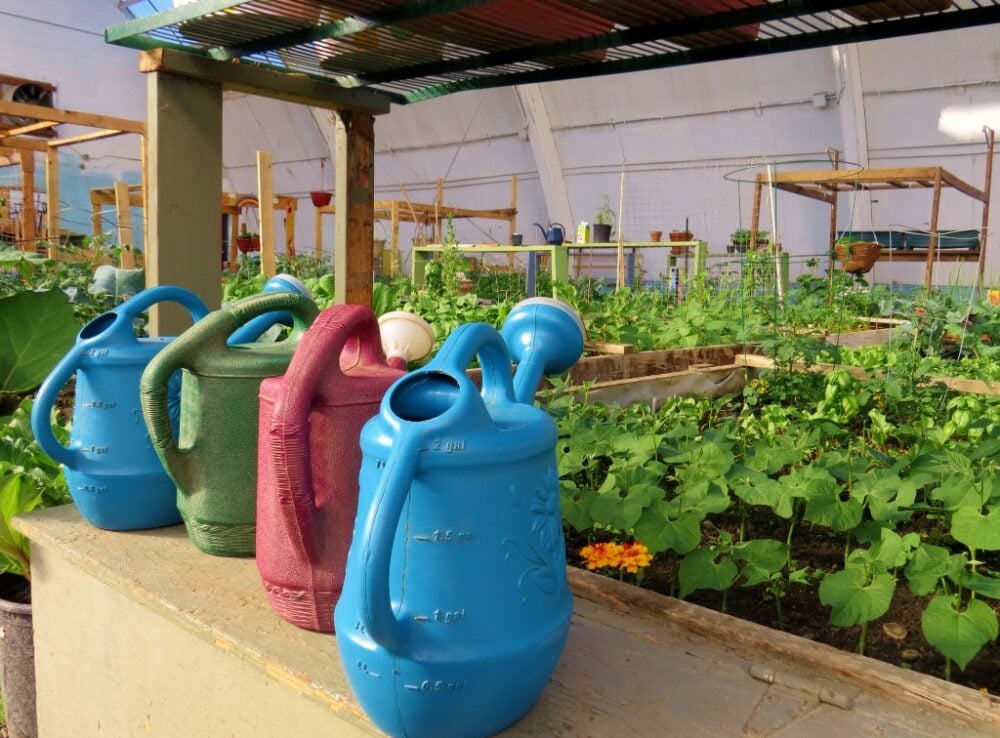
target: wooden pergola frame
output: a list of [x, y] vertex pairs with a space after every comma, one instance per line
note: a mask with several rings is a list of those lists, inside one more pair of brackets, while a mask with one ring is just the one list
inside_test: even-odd
[[[214, 249], [204, 249], [205, 243], [217, 243], [222, 226], [218, 204], [222, 197], [222, 117], [223, 91], [232, 90], [327, 109], [335, 114], [334, 154], [336, 199], [341, 205], [336, 214], [336, 239], [346, 247], [337, 250], [334, 264], [336, 302], [370, 305], [372, 292], [374, 173], [374, 115], [389, 112], [389, 98], [369, 91], [343, 88], [331, 83], [244, 64], [232, 64], [194, 56], [168, 48], [140, 52], [139, 71], [147, 74], [148, 194], [147, 283], [181, 285], [199, 294], [211, 308], [219, 307], [221, 296], [218, 281], [218, 256]], [[190, 322], [181, 310], [167, 309], [151, 312], [150, 331], [155, 335], [172, 334], [184, 329]], [[263, 232], [267, 215], [274, 212], [267, 208], [261, 210]], [[258, 155], [258, 172], [269, 167], [269, 161], [261, 162]]]
[[[984, 126], [986, 145], [985, 185], [980, 190], [941, 167], [868, 168], [845, 170], [839, 169], [839, 152], [832, 152], [832, 170], [806, 171], [767, 174], [761, 173], [756, 176], [751, 223], [751, 248], [756, 248], [756, 235], [759, 229], [761, 201], [763, 189], [769, 186], [826, 203], [831, 206], [829, 245], [829, 269], [833, 268], [833, 254], [837, 231], [837, 210], [839, 193], [849, 191], [895, 190], [926, 188], [934, 189], [929, 224], [929, 240], [926, 254], [919, 253], [892, 251], [892, 259], [899, 261], [926, 261], [924, 287], [930, 289], [935, 260], [956, 261], [970, 257], [978, 258], [977, 287], [981, 288], [984, 274], [989, 218], [989, 208], [994, 146], [994, 130]], [[983, 208], [978, 249], [938, 249], [938, 222], [941, 194], [943, 188], [952, 188], [982, 203]]]
[[[399, 227], [402, 222], [414, 223], [422, 227], [433, 226], [433, 241], [439, 245], [442, 241], [442, 224], [448, 217], [459, 218], [478, 218], [504, 221], [508, 222], [508, 238], [507, 243], [511, 243], [516, 227], [518, 188], [518, 176], [512, 174], [510, 208], [480, 209], [462, 208], [444, 204], [444, 179], [438, 179], [436, 197], [433, 203], [416, 203], [408, 199], [375, 201], [373, 205], [373, 219], [388, 219], [390, 223], [390, 246], [391, 262], [389, 272], [394, 275], [399, 273], [401, 262], [399, 243]], [[316, 208], [315, 215], [315, 252], [317, 257], [322, 257], [323, 242], [322, 231], [322, 221], [323, 215], [336, 213], [336, 203]]]
[[[21, 188], [23, 203], [21, 211], [22, 249], [34, 251], [37, 236], [34, 201], [35, 153], [43, 153], [45, 157], [46, 194], [49, 203], [46, 226], [50, 240], [57, 242], [60, 236], [59, 207], [58, 151], [62, 147], [127, 134], [138, 134], [141, 139], [141, 169], [145, 177], [146, 127], [144, 122], [110, 116], [0, 100], [0, 114], [29, 119], [33, 122], [9, 129], [0, 129], [0, 156], [19, 158], [21, 170]], [[96, 130], [76, 135], [46, 139], [33, 138], [26, 135], [53, 128], [61, 124], [67, 124], [88, 127]], [[131, 252], [123, 256], [123, 266], [130, 266]], [[49, 256], [55, 258], [55, 248], [49, 248]]]

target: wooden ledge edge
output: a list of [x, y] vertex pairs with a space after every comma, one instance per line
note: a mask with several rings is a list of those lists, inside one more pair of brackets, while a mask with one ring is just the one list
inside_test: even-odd
[[790, 664], [814, 669], [875, 694], [925, 707], [977, 723], [983, 722], [1000, 727], [1000, 698], [917, 672], [906, 670], [868, 657], [841, 651], [833, 647], [737, 618], [570, 566], [567, 572], [573, 595], [627, 614], [643, 616], [671, 624], [703, 640], [712, 641], [755, 661], [764, 656], [778, 658]]

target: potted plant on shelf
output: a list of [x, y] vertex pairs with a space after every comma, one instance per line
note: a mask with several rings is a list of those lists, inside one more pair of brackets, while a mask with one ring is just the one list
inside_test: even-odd
[[746, 251], [751, 239], [751, 231], [748, 229], [737, 229], [730, 234], [730, 243], [727, 247], [727, 252], [731, 253], [738, 252], [742, 253]]
[[[669, 240], [672, 242], [688, 242], [694, 240], [693, 234], [689, 229], [688, 220], [686, 217], [684, 230], [671, 230], [669, 233]], [[681, 246], [671, 246], [671, 252], [675, 254], [684, 253], [685, 247]]]
[[879, 258], [880, 254], [880, 244], [851, 234], [844, 234], [835, 242], [834, 249], [844, 271], [854, 274], [862, 274], [868, 272]]
[[614, 221], [614, 213], [611, 207], [609, 197], [604, 195], [600, 206], [595, 215], [593, 230], [593, 241], [596, 243], [607, 243], [611, 241], [611, 233]]

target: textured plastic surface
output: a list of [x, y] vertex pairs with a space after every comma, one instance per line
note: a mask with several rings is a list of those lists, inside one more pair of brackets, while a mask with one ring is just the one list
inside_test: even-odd
[[[318, 313], [312, 300], [290, 291], [248, 297], [211, 314], [183, 334], [151, 361], [141, 379], [142, 409], [154, 447], [177, 488], [177, 504], [193, 545], [207, 553], [230, 556], [249, 556], [255, 553], [257, 466], [258, 394], [262, 379], [284, 373], [302, 334]], [[282, 342], [228, 346], [226, 340], [235, 330], [257, 316], [278, 310], [288, 310], [294, 319], [291, 334]], [[180, 432], [175, 436], [169, 423], [167, 385], [170, 376], [182, 368]]]
[[[398, 737], [491, 735], [519, 719], [534, 704], [554, 670], [567, 635], [573, 601], [567, 585], [553, 422], [543, 411], [514, 399], [508, 350], [496, 330], [483, 324], [468, 324], [455, 330], [430, 365], [398, 380], [384, 397], [380, 411], [363, 429], [359, 504], [344, 589], [334, 614], [339, 650], [349, 681], [363, 707], [379, 728]], [[476, 354], [484, 370], [481, 395], [464, 371]]]
[[381, 348], [378, 323], [369, 307], [345, 305], [324, 310], [304, 335], [285, 374], [263, 380], [260, 390], [256, 561], [270, 606], [284, 619], [301, 628], [330, 632], [333, 628], [333, 609], [342, 589], [346, 560], [356, 513], [361, 456], [359, 438], [363, 425], [378, 412], [380, 402], [388, 387], [405, 372], [389, 367]]
[[[137, 338], [133, 331], [133, 319], [153, 304], [174, 301], [186, 307], [196, 321], [208, 314], [208, 308], [195, 294], [177, 287], [163, 286], [142, 291], [115, 309], [96, 318], [81, 329], [74, 347], [63, 357], [39, 389], [32, 411], [32, 430], [43, 450], [64, 466], [69, 491], [85, 519], [97, 527], [114, 530], [128, 530], [158, 527], [180, 523], [174, 486], [153, 447], [142, 422], [139, 389], [141, 374], [153, 357], [166, 347], [173, 338]], [[51, 411], [59, 392], [75, 372], [76, 376], [74, 418], [69, 447], [62, 446], [53, 435], [50, 422]], [[180, 377], [174, 379], [167, 398], [171, 421], [176, 429]]]

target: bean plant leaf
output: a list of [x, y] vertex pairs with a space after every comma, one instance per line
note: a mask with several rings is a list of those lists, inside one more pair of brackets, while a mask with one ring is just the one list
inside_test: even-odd
[[33, 483], [26, 481], [21, 475], [15, 474], [0, 480], [0, 555], [7, 560], [5, 569], [17, 574], [25, 574], [24, 562], [28, 560], [28, 543], [26, 538], [11, 526], [11, 521], [14, 516], [30, 511], [42, 504], [42, 493]]
[[788, 519], [792, 516], [795, 497], [786, 486], [775, 480], [765, 477], [756, 481], [748, 480], [734, 486], [734, 493], [745, 502], [752, 505], [762, 505], [772, 508], [775, 514], [784, 519]]
[[978, 509], [965, 507], [956, 511], [952, 517], [950, 533], [955, 540], [977, 550], [995, 551], [1000, 549], [1000, 509], [994, 509], [984, 516]]
[[145, 289], [145, 274], [144, 269], [125, 269], [106, 264], [98, 266], [95, 270], [92, 284], [88, 287], [88, 291], [93, 294], [98, 294], [102, 292], [107, 292], [114, 296], [116, 302], [120, 301], [128, 295], [133, 295]]
[[651, 555], [670, 549], [683, 555], [696, 548], [701, 541], [701, 524], [702, 517], [695, 513], [682, 513], [673, 519], [667, 515], [667, 505], [661, 501], [655, 501], [644, 511], [634, 528], [635, 538], [642, 541], [648, 548]]
[[839, 488], [826, 494], [813, 496], [808, 499], [803, 517], [810, 522], [830, 528], [835, 531], [851, 530], [861, 522], [864, 507], [861, 501], [853, 497], [849, 497], [845, 500], [840, 499]]
[[888, 611], [895, 589], [895, 581], [890, 574], [879, 574], [869, 577], [863, 567], [850, 567], [826, 576], [818, 587], [821, 604], [832, 608], [830, 619], [831, 624], [843, 627], [857, 625], [877, 619]]
[[589, 513], [595, 522], [611, 526], [617, 530], [626, 531], [634, 526], [659, 490], [649, 485], [639, 485], [629, 489], [623, 498], [617, 491], [599, 495], [591, 502]]
[[733, 548], [733, 558], [744, 563], [739, 573], [744, 579], [743, 586], [748, 587], [769, 581], [771, 575], [779, 571], [784, 567], [787, 560], [789, 547], [783, 542], [772, 539], [757, 539], [736, 544]]
[[24, 393], [38, 386], [72, 345], [79, 327], [67, 298], [59, 289], [41, 292], [22, 292], [0, 300], [0, 393]]
[[995, 578], [982, 575], [977, 572], [973, 572], [966, 570], [961, 570], [961, 582], [962, 586], [980, 595], [993, 599], [1000, 600], [1000, 579]]
[[679, 567], [680, 597], [685, 598], [692, 592], [701, 589], [709, 589], [719, 591], [728, 589], [735, 581], [738, 574], [736, 565], [728, 556], [709, 549], [696, 549], [685, 556]]
[[595, 496], [593, 492], [586, 490], [580, 490], [574, 482], [567, 480], [561, 480], [560, 485], [561, 507], [564, 520], [575, 529], [581, 531], [589, 530], [593, 525], [593, 519], [590, 513], [590, 507]]
[[963, 670], [987, 642], [996, 639], [998, 634], [998, 624], [996, 614], [990, 606], [981, 600], [970, 600], [963, 612], [955, 609], [955, 598], [947, 596], [937, 596], [928, 605], [921, 617], [922, 629], [927, 642], [953, 661]]
[[904, 571], [911, 591], [914, 595], [923, 596], [935, 590], [939, 580], [943, 577], [951, 575], [959, 576], [963, 565], [963, 556], [959, 554], [953, 554], [946, 548], [925, 543], [917, 548], [914, 552]]

